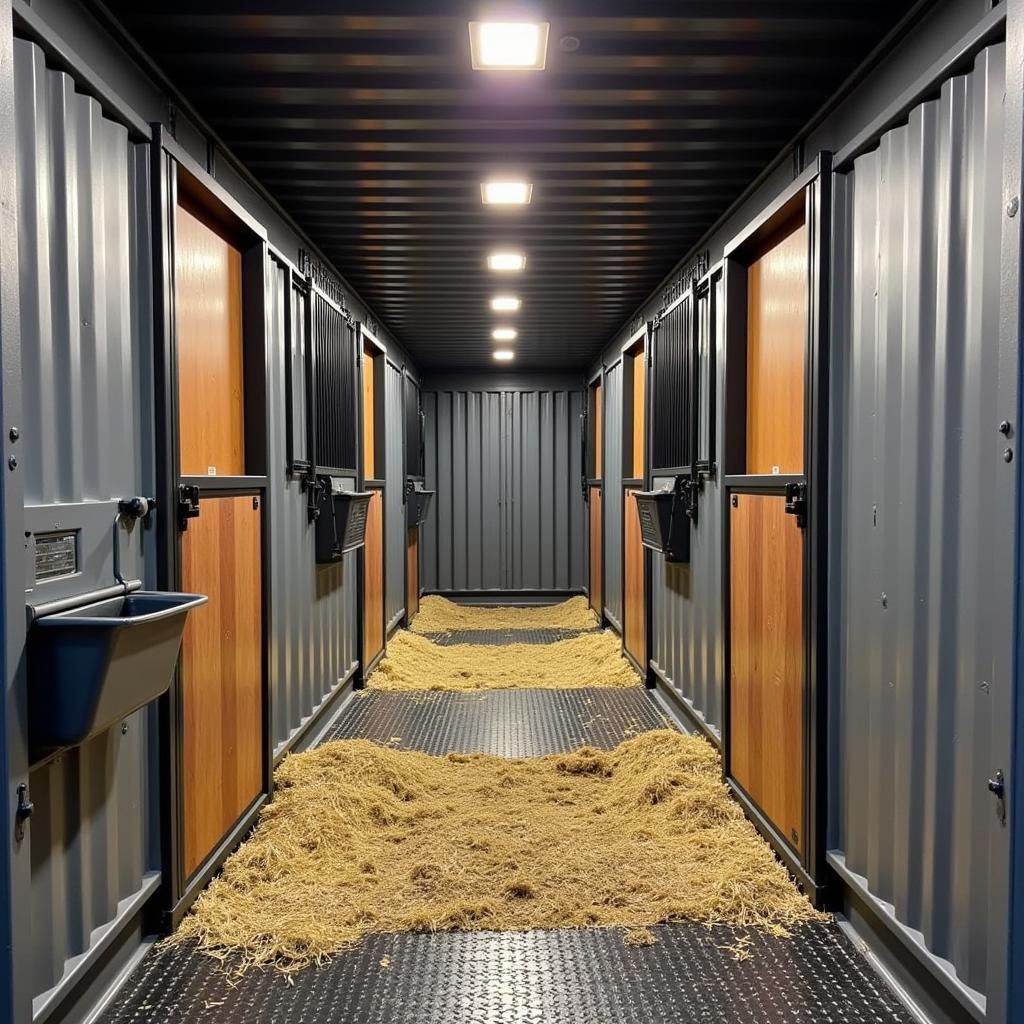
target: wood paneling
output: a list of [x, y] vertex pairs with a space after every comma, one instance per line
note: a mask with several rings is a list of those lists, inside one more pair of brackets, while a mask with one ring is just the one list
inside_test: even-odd
[[645, 475], [645, 404], [646, 366], [645, 349], [642, 344], [633, 356], [633, 411], [632, 434], [632, 478], [643, 479]]
[[406, 612], [407, 620], [411, 621], [419, 611], [419, 527], [414, 527], [407, 530], [406, 562]]
[[383, 649], [385, 629], [384, 618], [383, 524], [383, 498], [380, 490], [374, 490], [369, 504], [365, 534], [364, 559], [364, 605], [363, 664], [364, 670]]
[[594, 427], [593, 431], [594, 457], [594, 479], [603, 479], [603, 385], [599, 382], [594, 389]]
[[637, 506], [634, 495], [637, 491], [625, 491], [624, 522], [624, 644], [626, 649], [643, 668], [647, 667], [646, 618], [645, 553], [642, 543]]
[[363, 372], [363, 443], [364, 475], [365, 479], [376, 479], [375, 392], [375, 351], [367, 345], [364, 349]]
[[603, 568], [603, 542], [602, 491], [600, 486], [591, 486], [589, 497], [589, 586], [590, 606], [598, 615], [602, 616], [603, 602], [602, 576]]
[[747, 375], [747, 474], [803, 473], [804, 449], [804, 410], [808, 307], [807, 303], [808, 281], [807, 231], [801, 224], [775, 244], [748, 269]]
[[190, 876], [263, 789], [261, 513], [252, 496], [202, 498], [199, 518], [191, 520], [182, 538], [182, 585], [185, 591], [207, 594], [210, 601], [189, 614], [185, 628], [181, 658], [184, 769], [185, 871]]
[[190, 211], [178, 205], [176, 213], [175, 255], [175, 315], [178, 370], [180, 467], [182, 475], [240, 475], [245, 473], [242, 320], [242, 260], [240, 251]]
[[730, 760], [732, 776], [798, 851], [802, 851], [803, 789], [804, 641], [803, 609], [803, 536], [794, 516], [787, 515], [783, 496], [742, 494], [735, 496], [736, 505], [730, 509], [730, 654]]

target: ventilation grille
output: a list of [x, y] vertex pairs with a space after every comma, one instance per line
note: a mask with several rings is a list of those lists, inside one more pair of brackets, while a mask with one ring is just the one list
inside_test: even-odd
[[693, 404], [694, 384], [694, 370], [692, 294], [688, 295], [663, 317], [654, 335], [653, 346], [651, 453], [653, 471], [689, 468], [693, 462], [694, 412]]
[[356, 463], [357, 427], [356, 361], [355, 329], [341, 309], [315, 289], [312, 299], [312, 351], [313, 355], [315, 460], [317, 472], [332, 475], [354, 474]]

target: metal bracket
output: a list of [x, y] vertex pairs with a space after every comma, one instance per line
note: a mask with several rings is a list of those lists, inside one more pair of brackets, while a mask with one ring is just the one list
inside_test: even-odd
[[28, 787], [26, 783], [20, 783], [17, 787], [18, 802], [15, 815], [15, 824], [14, 835], [16, 842], [20, 842], [24, 839], [27, 822], [34, 812], [34, 803], [28, 799]]
[[188, 520], [198, 518], [200, 514], [200, 492], [198, 486], [179, 485], [177, 507], [179, 529], [183, 531], [187, 530]]
[[997, 805], [996, 809], [997, 817], [1002, 825], [1006, 825], [1005, 788], [1005, 776], [1001, 769], [996, 771], [995, 776], [987, 781], [987, 789], [996, 797]]
[[807, 504], [807, 494], [806, 483], [801, 482], [787, 484], [785, 490], [785, 512], [796, 517], [798, 528], [806, 528]]

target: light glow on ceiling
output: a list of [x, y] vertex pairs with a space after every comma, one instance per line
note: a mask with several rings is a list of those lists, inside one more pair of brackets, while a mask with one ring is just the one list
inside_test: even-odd
[[479, 70], [543, 70], [545, 66], [549, 29], [549, 22], [469, 22], [472, 68]]
[[499, 349], [494, 351], [493, 356], [495, 360], [508, 362], [514, 359], [514, 352], [509, 349]]
[[492, 271], [505, 272], [513, 272], [522, 271], [526, 264], [526, 256], [519, 251], [498, 250], [488, 254], [487, 265]]
[[491, 310], [495, 312], [518, 312], [521, 308], [521, 300], [518, 296], [512, 295], [496, 295], [491, 299], [490, 306]]
[[517, 336], [517, 332], [514, 328], [508, 327], [498, 327], [492, 333], [493, 339], [497, 341], [513, 341]]
[[530, 204], [532, 197], [533, 184], [528, 182], [519, 180], [495, 180], [481, 183], [481, 195], [484, 205], [509, 206], [518, 206]]

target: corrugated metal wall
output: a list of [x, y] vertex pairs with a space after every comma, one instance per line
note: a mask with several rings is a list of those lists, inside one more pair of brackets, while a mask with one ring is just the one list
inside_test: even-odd
[[584, 506], [580, 484], [582, 390], [434, 390], [423, 391], [426, 426], [426, 486], [437, 491], [434, 508], [424, 529], [423, 584], [428, 591], [560, 591], [581, 589], [584, 584], [585, 554]]
[[982, 993], [987, 988], [989, 855], [1001, 829], [984, 782], [1007, 752], [993, 750], [992, 688], [1013, 684], [996, 673], [997, 664], [1007, 665], [1011, 636], [994, 632], [995, 579], [1012, 571], [1013, 509], [992, 502], [998, 473], [1005, 473], [997, 415], [1004, 54], [999, 45], [983, 53], [971, 74], [943, 84], [940, 98], [914, 109], [907, 125], [886, 133], [878, 149], [857, 159], [853, 172], [837, 178], [837, 251], [834, 344], [836, 465], [831, 506], [841, 517], [833, 537], [833, 814], [831, 844], [854, 872], [935, 955], [949, 960], [963, 983]]
[[[724, 636], [722, 618], [722, 491], [718, 474], [705, 481], [699, 498], [697, 526], [692, 530], [690, 564], [672, 565], [656, 554], [652, 556], [652, 660], [674, 691], [685, 701], [698, 719], [703, 720], [714, 734], [721, 736], [724, 681]], [[701, 352], [714, 343], [717, 355], [714, 363], [719, 378], [714, 382], [718, 394], [723, 394], [724, 340], [720, 326], [712, 323], [709, 316], [699, 316]], [[709, 398], [706, 389], [700, 397], [700, 423], [706, 437]], [[723, 423], [714, 423], [716, 452], [722, 450]], [[698, 312], [704, 314], [707, 298], [700, 300]], [[673, 480], [655, 479], [655, 488]], [[721, 289], [721, 278], [712, 286]]]
[[[15, 54], [24, 414], [20, 458], [25, 473], [27, 530], [80, 529], [81, 575], [40, 585], [28, 594], [31, 601], [84, 593], [112, 583], [112, 529], [119, 497], [151, 493], [148, 408], [143, 405], [145, 367], [141, 355], [151, 349], [150, 278], [146, 154], [130, 142], [125, 128], [104, 118], [96, 101], [76, 92], [69, 76], [46, 68], [42, 52], [29, 42], [15, 40]], [[148, 711], [142, 709], [113, 730], [31, 772], [30, 789], [36, 808], [31, 825], [32, 919], [18, 924], [32, 933], [32, 990], [37, 1014], [45, 1013], [71, 959], [88, 950], [102, 927], [116, 917], [119, 903], [152, 887], [158, 852], [151, 833], [150, 797], [155, 781]], [[125, 575], [142, 576], [141, 529], [122, 538]]]
[[[280, 753], [295, 734], [354, 668], [357, 661], [357, 602], [356, 557], [348, 556], [340, 566], [316, 566], [313, 528], [307, 516], [307, 495], [299, 480], [286, 475], [285, 428], [286, 416], [285, 393], [285, 294], [291, 284], [288, 270], [272, 260], [268, 264], [267, 312], [269, 345], [271, 351], [267, 414], [271, 417], [271, 579], [273, 619], [271, 633], [271, 654], [275, 753]], [[295, 330], [304, 330], [303, 294], [295, 292]]]
[[622, 393], [623, 368], [620, 360], [610, 367], [605, 374], [604, 393], [604, 454], [603, 458], [604, 482], [603, 504], [604, 522], [604, 602], [606, 615], [621, 633], [623, 619], [622, 502], [622, 424], [623, 420]]
[[390, 629], [404, 613], [405, 599], [405, 507], [403, 501], [404, 388], [404, 379], [401, 369], [389, 362], [385, 363], [385, 471], [387, 482], [385, 501], [385, 618]]

